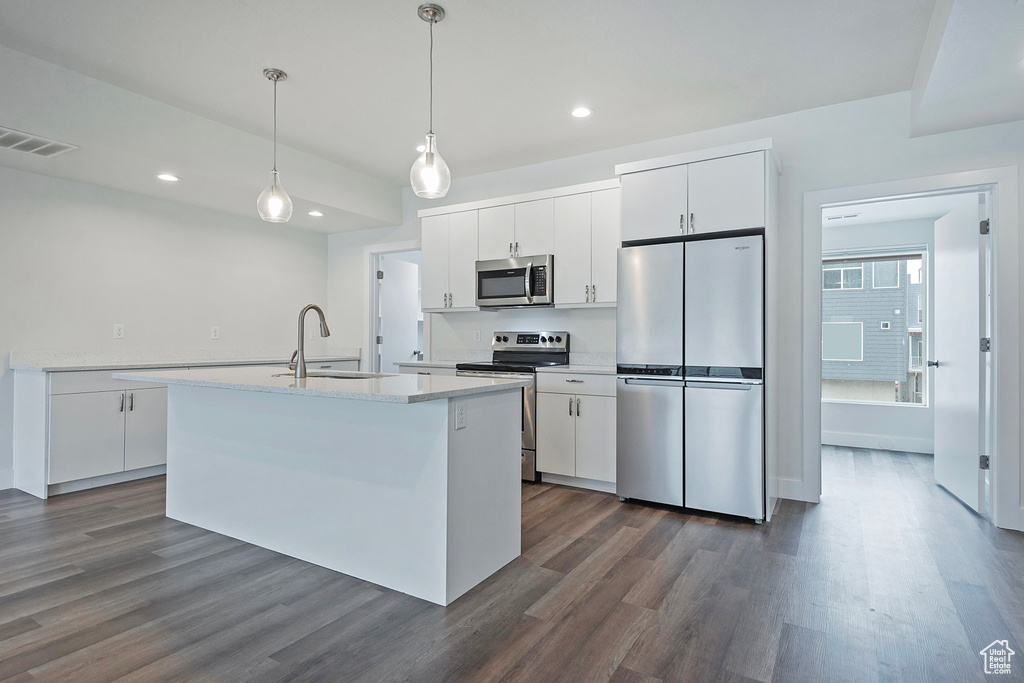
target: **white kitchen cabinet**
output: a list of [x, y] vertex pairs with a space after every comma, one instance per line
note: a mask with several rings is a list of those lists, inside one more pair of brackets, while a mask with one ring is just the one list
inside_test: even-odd
[[478, 250], [478, 212], [474, 210], [424, 217], [421, 224], [421, 273], [422, 309], [440, 311], [455, 308], [467, 309], [475, 306], [475, 266]]
[[47, 483], [51, 484], [122, 472], [125, 464], [125, 393], [109, 391], [58, 395], [49, 396], [49, 471]]
[[124, 426], [124, 453], [123, 470], [132, 470], [166, 464], [167, 446], [167, 389], [163, 388], [134, 389], [127, 392]]
[[539, 472], [569, 476], [576, 476], [576, 438], [575, 395], [538, 393], [536, 406], [538, 415], [537, 426], [536, 465]]
[[489, 260], [510, 258], [514, 254], [515, 232], [515, 208], [513, 204], [507, 204], [479, 209], [479, 260]]
[[552, 254], [554, 250], [553, 228], [554, 224], [554, 202], [552, 198], [514, 204], [515, 210], [514, 220], [515, 228], [513, 254], [517, 257]]
[[555, 304], [614, 303], [616, 298], [617, 249], [620, 245], [620, 222], [619, 189], [611, 189], [554, 198]]
[[685, 234], [688, 217], [688, 201], [687, 188], [688, 166], [683, 164], [623, 175], [621, 179], [621, 241], [679, 236]]
[[537, 415], [537, 469], [542, 473], [610, 483], [615, 482], [616, 464], [616, 417], [615, 376], [538, 372]]
[[690, 233], [701, 233], [765, 227], [765, 152], [760, 151], [691, 163], [688, 172], [688, 203], [692, 221], [690, 227]]
[[592, 276], [592, 199], [590, 192], [554, 198], [554, 269], [555, 303], [589, 303]]

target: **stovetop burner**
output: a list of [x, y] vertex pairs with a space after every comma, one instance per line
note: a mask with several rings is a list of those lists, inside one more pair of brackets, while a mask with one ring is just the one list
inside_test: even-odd
[[455, 366], [457, 370], [484, 372], [527, 373], [533, 374], [537, 367], [569, 364], [569, 333], [564, 331], [548, 332], [499, 331], [492, 334], [492, 362], [460, 363]]

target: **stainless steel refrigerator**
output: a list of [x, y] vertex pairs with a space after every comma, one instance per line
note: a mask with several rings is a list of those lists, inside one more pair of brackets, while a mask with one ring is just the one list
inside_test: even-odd
[[619, 252], [619, 285], [617, 309], [617, 489], [619, 496], [747, 517], [760, 521], [765, 518], [764, 399], [764, 299], [763, 234], [756, 230], [722, 237], [688, 236], [671, 242], [622, 247]]

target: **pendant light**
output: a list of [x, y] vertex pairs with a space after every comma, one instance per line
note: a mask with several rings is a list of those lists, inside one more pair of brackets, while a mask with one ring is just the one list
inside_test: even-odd
[[430, 83], [429, 120], [430, 124], [423, 153], [417, 158], [410, 171], [411, 186], [417, 196], [432, 199], [445, 197], [450, 187], [451, 175], [448, 166], [437, 151], [432, 125], [433, 25], [444, 19], [445, 11], [441, 6], [431, 3], [425, 3], [418, 8], [418, 16], [430, 24]]
[[277, 137], [277, 82], [287, 79], [287, 74], [280, 69], [268, 68], [263, 71], [264, 76], [274, 82], [274, 165], [272, 170], [270, 183], [259, 196], [257, 203], [257, 208], [260, 216], [264, 221], [276, 223], [288, 222], [293, 212], [292, 201], [281, 185], [276, 165]]

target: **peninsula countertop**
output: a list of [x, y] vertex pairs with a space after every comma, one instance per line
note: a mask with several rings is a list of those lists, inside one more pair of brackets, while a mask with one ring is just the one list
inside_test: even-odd
[[[12, 351], [10, 355], [10, 367], [15, 370], [32, 370], [44, 372], [55, 372], [165, 368], [179, 368], [218, 365], [288, 364], [291, 352], [287, 350], [267, 349], [245, 350], [199, 350], [183, 351], [166, 349], [161, 350], [107, 351]], [[360, 360], [360, 349], [346, 348], [310, 352], [306, 354], [307, 363], [318, 362]]]
[[204, 368], [185, 370], [114, 372], [112, 378], [117, 379], [199, 387], [392, 403], [414, 403], [516, 389], [531, 385], [531, 380], [506, 380], [469, 377], [399, 374], [375, 375], [371, 373], [344, 373], [351, 375], [366, 375], [357, 379], [312, 376], [299, 380], [278, 368], [264, 367], [234, 367], [230, 368]]

